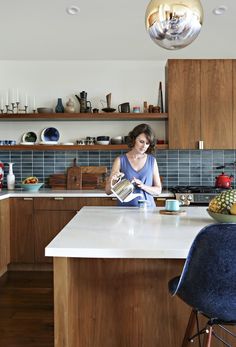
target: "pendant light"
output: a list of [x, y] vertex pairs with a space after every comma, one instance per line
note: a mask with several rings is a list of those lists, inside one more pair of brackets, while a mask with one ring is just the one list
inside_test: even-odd
[[201, 29], [203, 21], [203, 9], [200, 0], [151, 0], [147, 8], [145, 18], [146, 28], [152, 40], [161, 47], [170, 50], [175, 50], [183, 48], [193, 42], [198, 35]]

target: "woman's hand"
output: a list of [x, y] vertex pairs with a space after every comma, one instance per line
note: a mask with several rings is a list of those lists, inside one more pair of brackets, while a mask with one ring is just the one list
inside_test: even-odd
[[119, 171], [117, 172], [113, 172], [111, 176], [111, 181], [114, 181], [112, 180], [117, 181], [120, 179], [124, 176], [124, 173], [123, 173]]
[[145, 188], [144, 187], [144, 183], [140, 180], [134, 177], [133, 178], [132, 182], [134, 182], [137, 187], [141, 189]]

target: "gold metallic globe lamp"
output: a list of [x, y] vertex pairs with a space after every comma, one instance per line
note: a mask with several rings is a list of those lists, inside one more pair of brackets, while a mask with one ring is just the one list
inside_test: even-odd
[[147, 8], [145, 18], [146, 28], [152, 40], [161, 47], [170, 50], [175, 50], [183, 48], [192, 43], [196, 38], [200, 32], [203, 21], [203, 9], [199, 0], [151, 0]]

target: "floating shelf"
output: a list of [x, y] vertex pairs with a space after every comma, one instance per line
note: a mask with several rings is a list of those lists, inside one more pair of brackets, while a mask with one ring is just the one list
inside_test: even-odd
[[[24, 145], [0, 146], [0, 151], [4, 150], [13, 151], [25, 151], [29, 150], [38, 151], [46, 151], [50, 150], [55, 151], [64, 150], [64, 151], [68, 150], [68, 151], [72, 150], [83, 151], [92, 151], [97, 150], [102, 151], [123, 150], [128, 150], [128, 146], [124, 144], [114, 145], [61, 145], [41, 145], [36, 144], [34, 145]], [[156, 146], [157, 150], [160, 149], [168, 149], [168, 144], [161, 144]]]
[[28, 114], [0, 114], [0, 121], [44, 121], [42, 120], [49, 121], [53, 120], [56, 121], [114, 121], [118, 121], [125, 120], [129, 121], [146, 120], [155, 120], [153, 121], [162, 120], [168, 120], [168, 113], [95, 113], [97, 114], [91, 113], [56, 113], [48, 114], [30, 113]]

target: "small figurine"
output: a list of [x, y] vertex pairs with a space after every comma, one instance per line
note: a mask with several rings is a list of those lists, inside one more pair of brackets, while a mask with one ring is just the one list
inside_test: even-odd
[[70, 97], [66, 104], [65, 108], [65, 112], [68, 113], [75, 113], [75, 106], [73, 101]]

